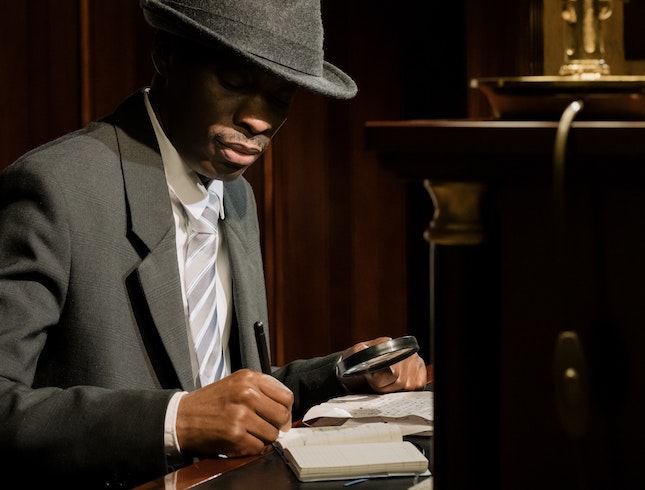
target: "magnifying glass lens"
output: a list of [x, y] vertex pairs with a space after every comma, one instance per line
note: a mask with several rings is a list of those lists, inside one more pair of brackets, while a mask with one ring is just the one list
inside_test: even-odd
[[358, 352], [339, 362], [338, 367], [339, 376], [347, 377], [366, 374], [380, 370], [401, 361], [417, 352], [419, 348], [418, 342], [414, 336], [404, 336], [372, 346]]

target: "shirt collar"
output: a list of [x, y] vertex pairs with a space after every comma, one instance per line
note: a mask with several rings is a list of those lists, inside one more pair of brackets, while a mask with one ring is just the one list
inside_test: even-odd
[[200, 217], [208, 201], [208, 193], [212, 192], [218, 195], [221, 204], [220, 209], [220, 218], [224, 219], [223, 184], [222, 180], [212, 180], [208, 185], [208, 190], [197, 174], [185, 162], [165, 134], [150, 103], [147, 88], [144, 92], [144, 98], [147, 111], [153, 126], [160, 150], [165, 173], [169, 187], [185, 208], [194, 218]]

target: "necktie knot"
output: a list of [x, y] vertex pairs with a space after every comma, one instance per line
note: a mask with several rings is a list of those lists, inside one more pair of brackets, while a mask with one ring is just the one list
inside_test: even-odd
[[208, 202], [200, 217], [196, 219], [191, 216], [189, 220], [190, 228], [196, 233], [217, 233], [217, 225], [220, 213], [220, 202], [218, 196], [215, 194], [210, 194]]

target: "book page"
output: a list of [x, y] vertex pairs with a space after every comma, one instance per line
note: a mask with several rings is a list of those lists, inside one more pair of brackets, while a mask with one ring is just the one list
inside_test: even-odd
[[290, 429], [288, 432], [280, 432], [276, 445], [281, 448], [290, 447], [316, 445], [330, 445], [356, 443], [402, 442], [402, 434], [400, 428], [396, 425], [381, 422], [377, 423], [372, 423], [351, 427], [338, 426], [324, 427], [298, 427]]

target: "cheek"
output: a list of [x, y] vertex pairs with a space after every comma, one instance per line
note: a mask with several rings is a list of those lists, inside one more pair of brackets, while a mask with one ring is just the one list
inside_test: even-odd
[[227, 110], [227, 102], [212, 75], [201, 72], [196, 72], [193, 78], [189, 80], [184, 88], [182, 97], [183, 101], [183, 122], [190, 125], [206, 127], [217, 122], [221, 118], [221, 114], [225, 114]]
[[213, 132], [204, 119], [199, 115], [193, 113], [192, 117], [183, 119], [181, 123], [177, 124], [175, 133], [172, 142], [176, 149], [186, 160], [190, 161], [203, 159], [213, 151], [210, 136]]
[[202, 148], [210, 142], [212, 136], [217, 133], [219, 128], [226, 124], [226, 108], [218, 101], [214, 97], [202, 96], [197, 97], [191, 96], [186, 98], [185, 105], [181, 108], [182, 114], [179, 120], [178, 130], [182, 135], [182, 139]]

